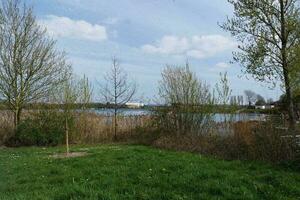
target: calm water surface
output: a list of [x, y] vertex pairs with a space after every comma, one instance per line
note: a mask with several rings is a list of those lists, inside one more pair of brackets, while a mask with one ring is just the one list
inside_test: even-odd
[[[224, 122], [225, 120], [238, 121], [252, 121], [256, 120], [260, 121], [265, 119], [267, 115], [263, 114], [249, 113], [243, 113], [239, 114], [214, 114], [213, 119], [217, 122]], [[120, 109], [120, 113], [125, 116], [136, 116], [151, 115], [152, 113], [151, 111], [143, 109]], [[97, 113], [95, 114], [106, 116], [111, 116], [113, 113], [113, 109], [91, 109], [90, 112]]]

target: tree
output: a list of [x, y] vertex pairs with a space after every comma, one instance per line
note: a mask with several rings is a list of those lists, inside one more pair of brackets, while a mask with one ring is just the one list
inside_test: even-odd
[[270, 99], [267, 99], [267, 104], [271, 105], [272, 103], [273, 105], [274, 101], [272, 98], [268, 98]]
[[259, 81], [266, 81], [275, 84], [279, 79], [283, 82], [288, 102], [289, 120], [291, 129], [294, 129], [295, 125], [294, 105], [292, 99], [291, 82], [290, 75], [292, 68], [292, 64], [296, 58], [296, 47], [299, 46], [300, 41], [299, 32], [299, 5], [296, 0], [228, 0], [228, 2], [234, 6], [234, 16], [223, 24], [221, 26], [224, 30], [228, 31], [241, 42], [239, 49], [240, 51], [233, 53], [234, 60], [245, 67], [245, 72], [250, 74]]
[[112, 58], [112, 65], [111, 69], [104, 77], [105, 82], [104, 84], [100, 84], [100, 92], [105, 101], [106, 102], [112, 104], [113, 108], [113, 119], [114, 135], [114, 139], [117, 140], [118, 122], [118, 121], [117, 117], [121, 110], [119, 109], [126, 105], [126, 103], [130, 102], [133, 98], [137, 90], [137, 86], [135, 82], [133, 81], [129, 81], [127, 73], [120, 66], [119, 62], [116, 58]]
[[221, 73], [220, 74], [220, 82], [216, 84], [215, 88], [217, 93], [218, 103], [224, 106], [229, 104], [231, 95], [232, 93], [232, 89], [230, 89], [230, 87], [227, 72], [223, 73], [225, 74]]
[[162, 100], [163, 104], [168, 105], [168, 109], [164, 110], [158, 110], [159, 121], [161, 128], [167, 131], [171, 131], [180, 134], [186, 134], [194, 132], [198, 133], [205, 130], [205, 126], [209, 126], [208, 120], [210, 120], [211, 114], [209, 105], [213, 104], [212, 103], [212, 96], [209, 90], [208, 85], [199, 80], [194, 72], [191, 71], [187, 62], [186, 66], [181, 67], [173, 66], [166, 66], [163, 71], [161, 75], [162, 79], [159, 83], [159, 96]]
[[256, 100], [255, 105], [259, 106], [266, 105], [266, 101], [265, 101], [264, 97], [260, 96], [262, 95], [257, 94], [257, 102]]
[[88, 109], [93, 97], [93, 89], [91, 83], [90, 83], [88, 78], [84, 75], [82, 79], [79, 80], [79, 89], [80, 91], [79, 100], [81, 111], [80, 119], [79, 119], [83, 125], [83, 129], [82, 131], [86, 134], [88, 130], [88, 118], [87, 113]]
[[244, 106], [244, 97], [241, 95], [240, 94], [237, 98], [238, 102], [238, 105], [242, 106], [243, 104]]
[[257, 94], [254, 92], [250, 90], [245, 90], [244, 92], [246, 97], [246, 101], [248, 101], [249, 105], [250, 106], [255, 104], [257, 100]]
[[65, 79], [65, 75], [70, 66], [66, 63], [64, 53], [60, 52], [55, 49], [55, 42], [46, 35], [46, 30], [39, 26], [31, 8], [21, 5], [19, 0], [8, 0], [2, 2], [0, 9], [0, 93], [0, 97], [4, 98], [9, 108], [14, 114], [14, 126], [18, 126], [23, 108], [26, 104], [43, 100], [48, 95], [50, 90], [57, 85], [61, 84]]
[[[84, 78], [78, 78], [71, 74], [68, 77], [60, 87], [57, 87], [52, 90], [52, 101], [59, 103], [62, 107], [62, 112], [64, 120], [66, 151], [69, 155], [69, 143], [70, 133], [74, 127], [75, 115], [79, 108], [83, 113], [87, 108], [87, 106], [91, 100], [92, 92], [89, 81], [84, 74]], [[77, 106], [80, 105], [80, 107]]]
[[259, 100], [260, 103], [265, 104], [266, 104], [266, 101], [264, 97], [259, 94], [257, 94], [257, 100], [256, 104]]
[[81, 103], [81, 108], [82, 110], [86, 110], [88, 108], [88, 104], [91, 102], [92, 98], [93, 89], [91, 83], [90, 83], [88, 78], [84, 75], [82, 79], [79, 80], [79, 84], [80, 94], [81, 94], [79, 100], [80, 105]]

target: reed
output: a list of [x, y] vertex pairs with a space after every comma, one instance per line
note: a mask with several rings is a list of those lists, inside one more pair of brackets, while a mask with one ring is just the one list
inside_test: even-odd
[[[74, 122], [73, 127], [70, 134], [70, 142], [74, 144], [93, 144], [98, 143], [113, 142], [113, 136], [114, 138], [112, 119], [110, 116], [105, 116], [99, 115], [92, 113], [87, 113], [77, 113], [74, 117]], [[126, 141], [139, 138], [139, 134], [143, 135], [145, 133], [141, 133], [141, 128], [145, 132], [147, 132], [146, 129], [151, 127], [152, 118], [149, 116], [124, 116], [120, 115], [122, 116], [118, 116], [118, 135], [119, 141]], [[11, 112], [5, 111], [1, 111], [0, 120], [0, 145], [3, 145], [8, 139], [14, 135], [13, 116]], [[37, 119], [42, 120], [38, 110], [29, 112], [25, 110], [22, 120], [28, 119], [39, 118]]]
[[[112, 121], [113, 121], [112, 117], [99, 115], [92, 113], [83, 113], [76, 116], [75, 130], [71, 139], [73, 143], [98, 143], [109, 142], [113, 141], [114, 136], [113, 125]], [[136, 137], [139, 132], [138, 130], [146, 128], [150, 126], [152, 120], [151, 116], [118, 116], [118, 139], [122, 141], [128, 140], [134, 137]]]

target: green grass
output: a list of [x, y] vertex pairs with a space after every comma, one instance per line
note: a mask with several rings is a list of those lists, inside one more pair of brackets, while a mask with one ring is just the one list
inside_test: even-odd
[[102, 146], [73, 147], [72, 150], [89, 152], [88, 156], [84, 157], [61, 159], [55, 159], [48, 157], [54, 153], [62, 152], [64, 148], [43, 148], [0, 149], [0, 199], [28, 199], [32, 200], [37, 199], [139, 199], [151, 199], [155, 200], [166, 199], [280, 199], [300, 199], [300, 173], [295, 172], [265, 164], [235, 161], [223, 161], [209, 158], [194, 154], [166, 151], [139, 146], [104, 145]]

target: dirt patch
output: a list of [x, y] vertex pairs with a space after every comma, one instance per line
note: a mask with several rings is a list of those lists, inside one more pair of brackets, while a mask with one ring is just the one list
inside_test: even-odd
[[51, 155], [49, 156], [52, 158], [68, 158], [83, 157], [89, 155], [87, 152], [71, 152], [69, 153], [62, 153]]

